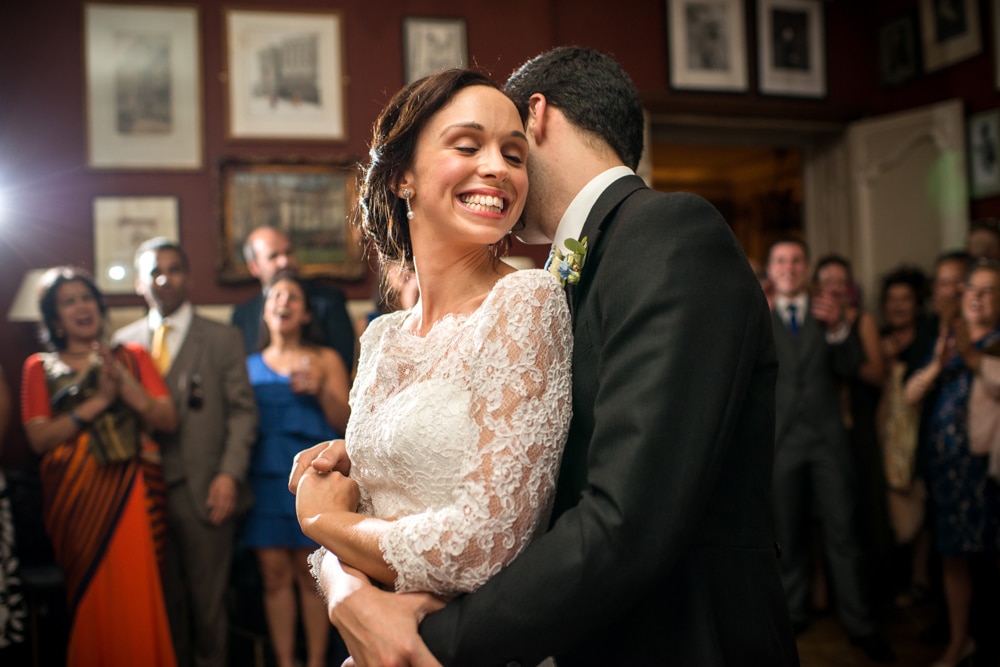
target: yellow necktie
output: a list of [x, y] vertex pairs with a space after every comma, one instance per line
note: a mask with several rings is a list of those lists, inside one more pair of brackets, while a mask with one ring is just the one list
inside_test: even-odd
[[166, 336], [171, 326], [164, 322], [161, 322], [154, 332], [152, 342], [151, 356], [154, 363], [161, 375], [165, 376], [170, 368], [171, 362], [169, 351], [166, 344]]

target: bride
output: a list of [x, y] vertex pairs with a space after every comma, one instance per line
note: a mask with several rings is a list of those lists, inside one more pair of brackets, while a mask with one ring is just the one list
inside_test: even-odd
[[[520, 216], [528, 190], [526, 137], [515, 105], [486, 76], [469, 70], [447, 70], [410, 84], [397, 93], [378, 118], [360, 196], [360, 227], [383, 263], [414, 267], [420, 298], [413, 308], [376, 318], [362, 336], [360, 363], [351, 395], [352, 414], [344, 443], [335, 441], [324, 457], [346, 446], [350, 479], [337, 472], [322, 474], [297, 460], [291, 484], [297, 495], [297, 512], [303, 532], [346, 564], [399, 592], [424, 591], [446, 598], [476, 589], [518, 555], [547, 520], [571, 413], [571, 331], [566, 297], [555, 277], [542, 270], [516, 271], [498, 258], [498, 251]], [[299, 457], [310, 462], [329, 443], [321, 443]], [[329, 558], [321, 549], [313, 559]]]

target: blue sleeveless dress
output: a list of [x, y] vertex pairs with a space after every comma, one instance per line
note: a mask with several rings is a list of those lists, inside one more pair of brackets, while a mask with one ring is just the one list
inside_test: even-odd
[[249, 379], [254, 391], [259, 413], [258, 439], [252, 455], [248, 476], [256, 500], [245, 518], [242, 541], [246, 547], [316, 548], [316, 544], [302, 534], [295, 514], [295, 496], [288, 491], [288, 479], [294, 457], [299, 451], [322, 441], [342, 437], [327, 421], [315, 396], [295, 394], [291, 389], [289, 377], [275, 372], [265, 364], [259, 352], [247, 358]]

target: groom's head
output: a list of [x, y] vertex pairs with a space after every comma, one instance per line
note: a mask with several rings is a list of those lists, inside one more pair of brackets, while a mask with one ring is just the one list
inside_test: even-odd
[[514, 101], [522, 117], [527, 117], [531, 95], [542, 94], [549, 105], [558, 108], [569, 121], [579, 129], [596, 136], [610, 146], [624, 164], [635, 170], [642, 154], [644, 121], [642, 105], [637, 90], [629, 77], [614, 58], [589, 48], [575, 47], [559, 47], [533, 58], [513, 72], [505, 85], [505, 91]]
[[520, 228], [514, 230], [525, 243], [551, 242], [561, 217], [581, 189], [597, 175], [610, 168], [623, 165], [635, 169], [642, 154], [644, 122], [641, 102], [634, 84], [615, 59], [592, 49], [575, 47], [559, 47], [528, 61], [512, 74], [505, 85], [505, 92], [511, 97], [525, 121], [525, 128], [529, 143], [528, 173], [530, 185]]

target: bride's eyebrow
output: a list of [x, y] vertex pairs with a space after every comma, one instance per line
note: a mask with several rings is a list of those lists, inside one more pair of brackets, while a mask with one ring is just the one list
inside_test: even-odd
[[[485, 132], [485, 128], [482, 124], [472, 121], [467, 122], [457, 123], [444, 127], [441, 133], [441, 137], [456, 129], [471, 129], [481, 132]], [[510, 133], [510, 136], [527, 141], [525, 133], [519, 130], [515, 130]]]

